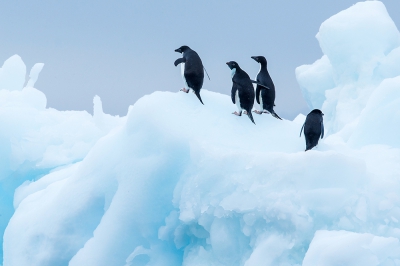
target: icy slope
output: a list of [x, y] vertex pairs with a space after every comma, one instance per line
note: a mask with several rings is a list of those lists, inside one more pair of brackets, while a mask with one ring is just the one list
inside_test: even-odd
[[[400, 159], [399, 124], [400, 78], [399, 33], [380, 1], [370, 1], [357, 4], [325, 21], [317, 36], [325, 55], [312, 65], [298, 67], [296, 73], [303, 92], [311, 108], [321, 108], [325, 114], [326, 136], [314, 150], [304, 152], [305, 144], [299, 133], [304, 118], [301, 114], [293, 121], [280, 121], [268, 115], [254, 116], [256, 126], [246, 117], [236, 117], [230, 113], [236, 109], [229, 96], [202, 90], [203, 107], [193, 94], [159, 92], [143, 97], [130, 108], [125, 118], [109, 117], [102, 112], [100, 98], [95, 98], [94, 117], [84, 112], [62, 112], [45, 108], [45, 96], [34, 88], [0, 90], [0, 122], [8, 126], [1, 129], [1, 163], [2, 208], [7, 209], [7, 217], [2, 217], [5, 227], [3, 248], [5, 265], [293, 265], [400, 265]], [[20, 63], [15, 63], [18, 67], [0, 73], [9, 85], [23, 68]]]
[[[207, 107], [200, 105], [192, 95], [158, 92], [142, 98], [130, 109], [125, 126], [98, 141], [83, 161], [53, 172], [32, 183], [26, 183], [18, 188], [15, 195], [17, 208], [4, 234], [4, 265], [76, 265], [141, 265], [139, 261], [149, 261], [150, 265], [256, 265], [266, 262], [270, 265], [293, 265], [301, 263], [317, 230], [346, 230], [354, 232], [366, 232], [384, 237], [400, 237], [396, 221], [400, 220], [398, 191], [400, 184], [397, 177], [400, 171], [397, 162], [400, 158], [399, 150], [383, 146], [371, 146], [358, 150], [336, 150], [322, 143], [317, 150], [304, 153], [304, 139], [297, 137], [302, 124], [278, 120], [268, 116], [256, 116], [256, 127], [245, 117], [235, 117], [229, 113], [234, 108], [228, 96], [203, 91]], [[150, 110], [155, 103], [164, 111], [159, 113]], [[376, 152], [383, 155], [376, 159]]]
[[[19, 56], [15, 55], [8, 59], [0, 69], [0, 188], [0, 231], [2, 235], [18, 203], [13, 204], [14, 190], [26, 180], [34, 181], [55, 168], [73, 163], [82, 160], [100, 137], [104, 136], [113, 128], [122, 123], [123, 119], [111, 117], [102, 113], [100, 99], [95, 97], [95, 113], [94, 117], [86, 112], [72, 111], [62, 112], [46, 107], [46, 95], [33, 87], [44, 64], [36, 64], [30, 72], [28, 81], [25, 83], [26, 67]], [[0, 257], [2, 258], [3, 250], [1, 250]]]
[[398, 29], [389, 16], [384, 5], [378, 1], [367, 1], [355, 5], [348, 9], [343, 11], [323, 22], [317, 35], [318, 40], [324, 56], [311, 65], [304, 65], [296, 69], [296, 76], [310, 109], [322, 108], [325, 114], [324, 120], [329, 124], [328, 131], [335, 133], [347, 127], [352, 127], [358, 120], [368, 101], [374, 98], [370, 95], [385, 78], [393, 78], [400, 75], [400, 35]]

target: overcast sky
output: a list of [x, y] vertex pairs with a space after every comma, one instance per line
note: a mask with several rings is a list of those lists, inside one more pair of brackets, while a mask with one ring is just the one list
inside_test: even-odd
[[[260, 66], [249, 56], [263, 55], [267, 58], [269, 70], [276, 87], [276, 111], [281, 117], [292, 119], [300, 112], [309, 113], [295, 78], [295, 68], [303, 64], [310, 64], [321, 57], [322, 53], [315, 37], [321, 23], [334, 14], [358, 2], [353, 0], [299, 0], [245, 1], [241, 0], [171, 1], [83, 1], [79, 0], [57, 1], [44, 0], [28, 1], [0, 1], [0, 64], [14, 54], [19, 54], [27, 66], [28, 71], [37, 62], [46, 63], [35, 87], [47, 94], [48, 106], [61, 110], [86, 110], [92, 113], [92, 100], [95, 95], [101, 96], [104, 111], [111, 114], [126, 115], [129, 106], [142, 96], [157, 90], [168, 91], [178, 91], [183, 84], [180, 74], [180, 67], [174, 67], [173, 63], [181, 55], [173, 51], [182, 45], [187, 45], [199, 53], [212, 81], [205, 80], [202, 88], [230, 95], [231, 86], [230, 71], [225, 62], [235, 60], [252, 77], [256, 76]], [[400, 26], [400, 0], [382, 0], [396, 25]], [[163, 111], [151, 106], [149, 110]]]

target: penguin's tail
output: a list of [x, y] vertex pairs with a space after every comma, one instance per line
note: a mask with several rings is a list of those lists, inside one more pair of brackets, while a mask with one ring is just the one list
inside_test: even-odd
[[272, 109], [272, 112], [270, 112], [272, 116], [278, 119], [282, 120], [282, 118], [280, 118]]
[[248, 113], [247, 114], [251, 121], [255, 124], [252, 114], [251, 110], [246, 112]]
[[201, 103], [204, 105], [204, 104], [201, 98], [199, 91], [194, 91], [196, 96], [197, 96]]

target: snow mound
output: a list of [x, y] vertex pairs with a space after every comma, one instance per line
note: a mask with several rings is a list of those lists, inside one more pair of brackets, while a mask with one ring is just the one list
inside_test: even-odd
[[325, 114], [326, 138], [313, 150], [304, 153], [305, 142], [298, 134], [306, 116], [300, 115], [293, 121], [279, 120], [267, 115], [254, 115], [256, 126], [246, 117], [236, 117], [230, 113], [236, 109], [228, 96], [202, 89], [203, 106], [193, 94], [164, 92], [155, 92], [142, 98], [130, 107], [126, 117], [120, 118], [104, 114], [99, 96], [94, 97], [94, 116], [84, 112], [62, 112], [47, 108], [45, 95], [32, 87], [43, 65], [36, 65], [32, 70], [27, 86], [19, 90], [0, 90], [0, 121], [4, 126], [0, 131], [0, 174], [1, 201], [3, 240], [4, 265], [221, 265], [400, 265], [400, 195], [400, 152], [397, 123], [400, 96], [399, 47], [399, 34], [381, 2], [369, 1], [357, 4], [325, 21], [317, 36], [325, 55], [312, 65], [298, 67], [296, 74], [304, 94], [311, 108], [321, 108]]
[[325, 115], [324, 119], [329, 125], [328, 130], [334, 134], [357, 121], [362, 111], [371, 97], [371, 94], [382, 81], [387, 78], [392, 78], [400, 75], [400, 68], [398, 63], [400, 59], [400, 35], [395, 25], [389, 16], [383, 3], [378, 1], [359, 2], [348, 9], [337, 14], [322, 23], [317, 37], [324, 56], [313, 64], [301, 66], [296, 69], [296, 76], [310, 109], [323, 109]]
[[0, 90], [8, 90], [12, 91], [14, 90], [21, 91], [25, 83], [26, 67], [22, 60], [20, 56], [14, 55], [5, 61], [3, 65], [0, 69]]
[[[25, 88], [26, 67], [19, 56], [15, 55], [6, 61], [0, 71], [0, 122], [1, 126], [0, 135], [0, 215], [0, 233], [4, 231], [14, 211], [20, 201], [14, 198], [14, 190], [23, 183], [34, 181], [56, 168], [71, 164], [82, 160], [97, 141], [101, 137], [111, 131], [98, 124], [108, 117], [100, 112], [95, 118], [86, 112], [70, 111], [61, 112], [50, 108], [46, 108], [47, 100], [45, 95], [33, 87], [44, 65], [39, 63], [34, 65], [30, 73], [30, 78]], [[114, 126], [123, 121], [119, 118], [111, 118], [115, 120]]]

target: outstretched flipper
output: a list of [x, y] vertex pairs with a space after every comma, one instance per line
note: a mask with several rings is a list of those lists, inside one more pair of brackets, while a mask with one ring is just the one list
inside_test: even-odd
[[[256, 100], [259, 105], [260, 103], [260, 95], [261, 89], [258, 85], [256, 88]], [[263, 108], [262, 106], [261, 108]]]
[[175, 66], [177, 66], [181, 63], [185, 63], [186, 61], [186, 59], [184, 58], [181, 58], [177, 59], [174, 63]]
[[203, 68], [205, 71], [209, 80], [210, 80], [210, 78], [207, 71], [206, 70], [204, 66], [203, 67]]
[[305, 125], [305, 123], [304, 123], [301, 129], [300, 134], [300, 136], [301, 138], [301, 134]]
[[324, 126], [322, 120], [321, 123], [321, 140], [324, 136]]
[[205, 104], [203, 103], [201, 98], [200, 95], [199, 91], [194, 91], [195, 94], [203, 105]]
[[258, 85], [263, 87], [267, 89], [271, 89], [270, 88], [256, 81], [252, 80], [251, 81], [251, 82]]

